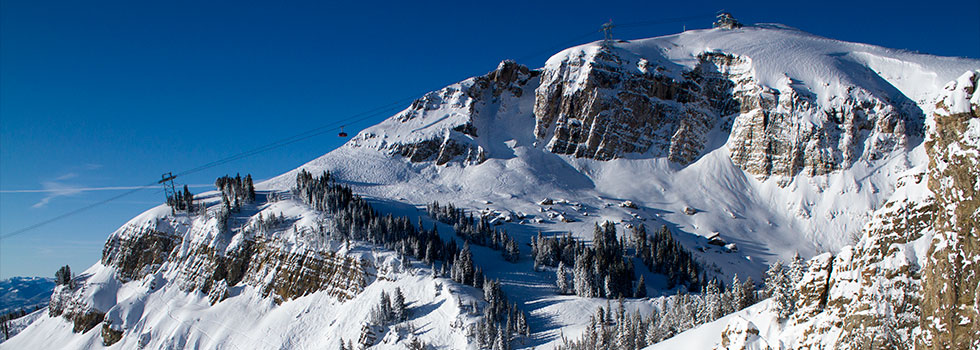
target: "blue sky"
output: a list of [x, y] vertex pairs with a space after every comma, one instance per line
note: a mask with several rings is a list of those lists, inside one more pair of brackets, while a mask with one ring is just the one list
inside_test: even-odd
[[[481, 2], [271, 2], [17, 1], [1, 0], [0, 13], [0, 235], [119, 194], [120, 190], [83, 190], [93, 188], [138, 186], [158, 179], [162, 172], [185, 170], [387, 104], [492, 70], [500, 60], [511, 58], [535, 68], [563, 47], [599, 39], [598, 26], [608, 20], [624, 23], [703, 15], [725, 8], [745, 23], [778, 22], [828, 37], [948, 56], [980, 57], [980, 5], [977, 1], [911, 2], [704, 2], [623, 2], [619, 1]], [[59, 265], [69, 264], [79, 272], [98, 260], [107, 235], [132, 217], [162, 201], [163, 195], [154, 187], [0, 242], [0, 278], [21, 275], [52, 276]], [[278, 175], [339, 146], [344, 141], [330, 133], [179, 178], [179, 183], [207, 185], [220, 175], [242, 172], [263, 179]], [[680, 22], [618, 29], [614, 33], [621, 38], [651, 37], [711, 26], [709, 17]], [[385, 118], [378, 114], [348, 129], [351, 133]], [[211, 187], [194, 187], [195, 193]]]

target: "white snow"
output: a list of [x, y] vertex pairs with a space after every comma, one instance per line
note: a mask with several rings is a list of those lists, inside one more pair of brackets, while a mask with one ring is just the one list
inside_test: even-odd
[[[499, 252], [474, 245], [474, 258], [488, 277], [500, 279], [508, 296], [530, 314], [533, 335], [523, 347], [550, 348], [564, 336], [575, 339], [597, 307], [606, 305], [606, 300], [554, 295], [554, 271], [533, 271], [526, 243], [539, 231], [549, 234], [568, 232], [588, 241], [595, 222], [612, 221], [623, 234], [630, 226], [645, 224], [649, 232], [664, 225], [723, 281], [736, 274], [759, 281], [766, 264], [799, 253], [805, 257], [841, 249], [895, 191], [896, 181], [927, 162], [921, 143], [876, 160], [855, 162], [850, 169], [816, 177], [798, 175], [785, 186], [774, 179], [759, 180], [732, 164], [726, 144], [727, 133], [714, 129], [704, 155], [690, 165], [680, 166], [658, 157], [630, 156], [605, 162], [550, 154], [534, 139], [534, 79], [519, 97], [504, 92], [499, 98], [478, 100], [465, 93], [475, 82], [471, 78], [420, 98], [421, 113], [408, 109], [354, 137], [348, 144], [291, 171], [256, 186], [265, 192], [291, 189], [300, 168], [316, 174], [328, 170], [383, 212], [415, 218], [426, 214], [420, 209], [433, 201], [452, 203], [469, 211], [488, 210], [503, 218], [519, 213], [518, 220], [501, 220], [501, 227], [521, 243], [522, 257], [517, 264], [502, 261]], [[114, 269], [97, 264], [86, 271], [85, 300], [106, 313], [113, 326], [127, 333], [113, 349], [154, 348], [295, 349], [337, 347], [340, 339], [357, 341], [362, 325], [381, 292], [401, 287], [413, 312], [411, 323], [420, 338], [446, 349], [467, 347], [462, 326], [474, 321], [459, 304], [481, 299], [478, 290], [431, 277], [426, 268], [409, 264], [405, 270], [394, 254], [363, 246], [348, 247], [303, 233], [323, 216], [291, 198], [250, 208], [230, 225], [247, 228], [257, 215], [284, 215], [296, 224], [265, 233], [287, 252], [327, 250], [382, 262], [393, 270], [388, 279], [377, 279], [351, 301], [341, 302], [320, 292], [277, 305], [252, 287], [231, 286], [232, 297], [212, 306], [205, 294], [182, 292], [175, 282], [183, 277], [165, 267], [141, 280], [119, 282], [113, 278]], [[720, 51], [746, 58], [747, 65], [737, 67], [765, 86], [809, 92], [824, 100], [832, 99], [852, 85], [894, 100], [908, 100], [928, 114], [934, 94], [947, 82], [965, 71], [980, 68], [980, 60], [938, 57], [828, 39], [780, 26], [768, 25], [731, 30], [702, 30], [615, 44], [622, 56], [639, 64], [627, 65], [637, 70], [652, 66], [693, 67], [699, 53]], [[167, 206], [159, 206], [131, 220], [113, 236], [152, 227], [185, 238], [178, 251], [188, 255], [191, 245], [205, 243], [220, 252], [233, 249], [250, 236], [217, 231], [216, 218], [171, 216]], [[478, 165], [452, 161], [441, 167], [430, 162], [416, 163], [388, 153], [394, 146], [449, 136], [452, 128], [471, 122], [480, 136], [468, 140], [487, 152], [489, 159]], [[79, 336], [64, 319], [44, 315], [3, 346], [7, 348], [100, 348], [100, 327]], [[779, 331], [762, 327], [775, 324], [762, 303], [655, 345], [650, 349], [711, 348], [728, 322], [738, 317], [763, 328], [759, 336], [766, 339]], [[548, 59], [547, 68], [570, 56], [587, 58], [595, 55], [598, 45], [588, 44], [565, 50]], [[380, 336], [378, 349], [401, 348], [409, 339], [393, 330]], [[639, 267], [653, 296], [668, 294], [663, 280]], [[716, 232], [739, 248], [735, 251], [706, 244], [706, 237]], [[653, 299], [628, 300], [627, 309], [649, 312]], [[444, 239], [452, 238], [451, 229], [443, 224], [438, 228]], [[547, 206], [539, 204], [542, 198], [562, 198]], [[204, 193], [210, 204], [221, 200], [213, 193]], [[627, 201], [637, 205], [637, 210], [618, 205]], [[695, 215], [684, 214], [687, 207], [698, 209]], [[435, 283], [443, 284], [437, 296]]]

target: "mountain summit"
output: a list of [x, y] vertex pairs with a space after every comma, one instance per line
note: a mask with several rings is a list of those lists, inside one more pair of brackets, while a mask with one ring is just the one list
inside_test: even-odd
[[[928, 334], [918, 347], [971, 344], [970, 327], [953, 321], [975, 317], [975, 252], [977, 148], [977, 60], [941, 57], [826, 39], [775, 23], [740, 28], [699, 30], [649, 39], [591, 43], [560, 51], [537, 70], [506, 60], [494, 70], [424, 95], [398, 114], [357, 134], [348, 143], [300, 167], [248, 189], [250, 182], [226, 177], [179, 211], [164, 204], [139, 215], [109, 236], [100, 262], [55, 290], [48, 313], [6, 343], [16, 348], [309, 348], [361, 346], [367, 348], [555, 348], [614, 343], [612, 339], [643, 338], [642, 342], [615, 343], [620, 348], [641, 348], [706, 322], [694, 331], [711, 346], [834, 347], [855, 329], [881, 325], [855, 319], [872, 315], [845, 307], [853, 302], [873, 309], [895, 303], [860, 296], [888, 297], [869, 288], [901, 289], [911, 300], [875, 316], [904, 315], [891, 340], [909, 341], [919, 334]], [[771, 282], [776, 261], [790, 262], [794, 284], [783, 292], [757, 291], [746, 279]], [[898, 230], [895, 221], [913, 215], [929, 216]], [[953, 255], [970, 268], [960, 273], [944, 256]], [[764, 310], [779, 303], [795, 307], [775, 314]], [[743, 301], [732, 305], [721, 293]]]

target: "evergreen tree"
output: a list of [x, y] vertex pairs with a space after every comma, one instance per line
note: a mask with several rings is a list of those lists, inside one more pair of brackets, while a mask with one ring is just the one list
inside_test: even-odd
[[743, 289], [743, 284], [739, 279], [737, 274], [735, 274], [732, 281], [730, 292], [731, 297], [730, 299], [732, 311], [737, 311], [743, 309], [748, 306]]
[[788, 274], [791, 281], [798, 281], [802, 279], [806, 271], [806, 264], [798, 252], [796, 252], [790, 262]]
[[188, 186], [185, 184], [183, 188], [182, 200], [183, 199], [182, 209], [190, 213], [194, 211], [193, 199], [194, 201], [193, 194], [189, 190]]
[[790, 276], [790, 271], [784, 267], [782, 261], [778, 261], [772, 264], [766, 273], [766, 293], [773, 299], [771, 307], [780, 319], [787, 319], [795, 310], [795, 294]]
[[568, 294], [571, 288], [569, 285], [567, 268], [565, 266], [564, 262], [560, 262], [556, 271], [556, 286], [558, 290], [559, 294]]
[[245, 187], [247, 196], [246, 198], [249, 203], [251, 203], [255, 201], [255, 197], [256, 195], [254, 186], [252, 178], [250, 174], [248, 174], [245, 178]]
[[394, 317], [399, 322], [407, 320], [407, 313], [405, 299], [400, 287], [396, 287], [394, 291], [394, 296], [392, 305]]
[[638, 298], [643, 298], [647, 296], [647, 288], [645, 284], [645, 276], [641, 275], [638, 282], [635, 290], [633, 294], [633, 297]]
[[70, 285], [72, 276], [69, 264], [57, 269], [55, 276], [56, 285]]

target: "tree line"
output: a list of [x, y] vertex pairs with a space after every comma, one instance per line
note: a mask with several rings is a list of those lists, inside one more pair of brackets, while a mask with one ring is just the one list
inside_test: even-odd
[[556, 349], [561, 350], [638, 350], [672, 337], [684, 331], [716, 319], [754, 304], [758, 299], [754, 284], [751, 278], [741, 282], [736, 274], [728, 290], [724, 290], [722, 285], [716, 281], [706, 283], [700, 294], [688, 294], [682, 289], [675, 295], [655, 300], [655, 304], [650, 314], [645, 317], [637, 312], [627, 313], [621, 298], [615, 311], [608, 305], [604, 308], [600, 306], [595, 314], [590, 317], [588, 326], [580, 338], [571, 341], [563, 337], [562, 342]]
[[[484, 317], [476, 326], [477, 330], [484, 329], [483, 333], [475, 332], [471, 335], [481, 347], [493, 347], [488, 342], [491, 334], [495, 343], [504, 338], [508, 350], [512, 340], [529, 333], [526, 323], [526, 314], [507, 300], [498, 282], [486, 279], [474, 261], [467, 241], [460, 250], [454, 241], [445, 242], [441, 239], [435, 226], [427, 230], [419, 217], [417, 228], [406, 216], [380, 215], [364, 198], [354, 194], [350, 187], [336, 183], [329, 171], [316, 176], [302, 169], [297, 176], [296, 186], [293, 191], [297, 198], [313, 208], [333, 214], [335, 230], [331, 233], [332, 238], [343, 240], [362, 240], [391, 249], [405, 256], [413, 257], [433, 266], [438, 275], [448, 277], [459, 283], [472, 286], [484, 290], [484, 298], [488, 304], [484, 311]], [[437, 261], [442, 263], [439, 269], [434, 266]]]
[[531, 250], [536, 270], [542, 266], [556, 267], [556, 287], [561, 294], [573, 294], [585, 297], [602, 297], [609, 298], [646, 296], [646, 284], [643, 275], [637, 281], [632, 257], [639, 258], [650, 271], [666, 275], [669, 289], [681, 284], [691, 291], [696, 291], [706, 284], [703, 270], [690, 253], [677, 242], [665, 226], [653, 236], [648, 236], [644, 225], [633, 228], [632, 243], [618, 237], [614, 223], [606, 222], [601, 227], [597, 222], [594, 228], [592, 246], [587, 246], [584, 242], [574, 239], [570, 233], [558, 236], [545, 237], [539, 232], [536, 237], [532, 237]]
[[251, 175], [247, 173], [246, 177], [242, 178], [239, 173], [233, 178], [227, 175], [220, 177], [215, 180], [215, 186], [222, 194], [222, 202], [228, 210], [238, 211], [243, 204], [248, 203], [254, 203], [256, 194], [253, 181]]
[[476, 218], [471, 213], [467, 215], [462, 208], [457, 208], [451, 202], [445, 206], [440, 206], [439, 202], [435, 201], [427, 205], [427, 211], [430, 217], [436, 220], [453, 226], [455, 234], [468, 242], [500, 251], [504, 259], [510, 262], [518, 262], [520, 255], [519, 244], [504, 230], [493, 227], [489, 219], [483, 216]]

